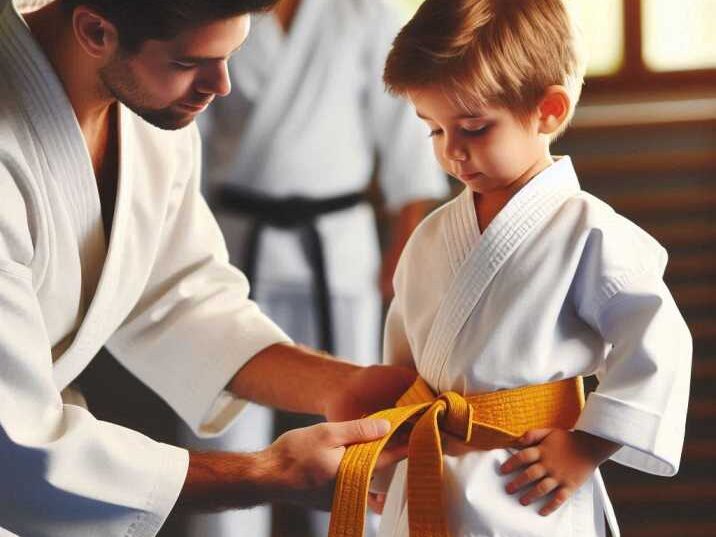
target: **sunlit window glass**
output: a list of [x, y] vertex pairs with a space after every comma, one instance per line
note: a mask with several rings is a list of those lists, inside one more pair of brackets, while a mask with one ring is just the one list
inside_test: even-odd
[[643, 57], [647, 67], [656, 71], [665, 71], [716, 68], [716, 0], [642, 0]]
[[588, 60], [587, 76], [602, 76], [616, 73], [622, 64], [624, 44], [623, 0], [572, 0], [567, 3], [582, 32]]

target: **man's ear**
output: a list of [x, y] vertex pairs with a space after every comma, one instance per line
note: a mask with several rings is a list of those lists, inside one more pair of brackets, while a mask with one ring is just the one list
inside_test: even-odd
[[88, 55], [96, 59], [101, 60], [108, 58], [114, 55], [119, 46], [119, 38], [116, 26], [96, 11], [86, 6], [80, 5], [74, 9], [72, 16], [72, 23], [75, 36], [78, 42]]
[[555, 85], [548, 87], [538, 106], [539, 114], [539, 132], [543, 134], [553, 134], [562, 126], [569, 116], [571, 101], [568, 93], [564, 87], [559, 85]]

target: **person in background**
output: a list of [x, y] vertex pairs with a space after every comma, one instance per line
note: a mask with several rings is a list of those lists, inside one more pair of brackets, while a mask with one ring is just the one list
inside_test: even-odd
[[[400, 15], [385, 0], [280, 1], [272, 12], [253, 17], [251, 36], [232, 60], [232, 94], [216, 101], [201, 122], [205, 151], [205, 185], [234, 261], [249, 277], [257, 303], [292, 339], [368, 365], [379, 361], [382, 290], [384, 299], [390, 299], [393, 270], [407, 237], [435, 200], [448, 194], [447, 181], [432, 154], [427, 131], [407, 104], [386, 94], [381, 75], [388, 48], [400, 25]], [[272, 440], [271, 411], [253, 405], [227, 435], [208, 444], [186, 434], [190, 446], [201, 447], [258, 449]], [[234, 535], [238, 527], [251, 536], [266, 537], [269, 533], [269, 513], [263, 509], [196, 518], [190, 524], [193, 537]], [[392, 218], [391, 233], [382, 261], [374, 212], [365, 194], [376, 167], [380, 188]], [[324, 535], [327, 518], [323, 514], [312, 516], [315, 535]]]

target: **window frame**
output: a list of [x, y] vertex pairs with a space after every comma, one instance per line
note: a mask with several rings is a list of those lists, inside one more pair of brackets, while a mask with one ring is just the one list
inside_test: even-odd
[[624, 45], [622, 62], [617, 71], [609, 75], [587, 76], [584, 91], [585, 96], [616, 92], [625, 93], [642, 93], [646, 92], [682, 90], [707, 91], [716, 89], [716, 69], [696, 69], [690, 70], [656, 71], [650, 70], [644, 61], [642, 48], [642, 0], [622, 0], [623, 18]]

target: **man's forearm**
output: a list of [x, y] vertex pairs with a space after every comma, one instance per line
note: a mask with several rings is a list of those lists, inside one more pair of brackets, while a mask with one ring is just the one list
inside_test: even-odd
[[176, 509], [190, 511], [216, 511], [233, 508], [248, 508], [269, 501], [269, 491], [261, 485], [264, 481], [268, 470], [260, 453], [191, 452], [188, 473], [181, 493], [176, 505]]
[[287, 432], [265, 449], [257, 453], [191, 452], [187, 476], [175, 509], [187, 511], [215, 511], [227, 509], [245, 508], [264, 503], [299, 503], [316, 507], [327, 508], [330, 504], [334, 479], [347, 445], [375, 440], [386, 434], [391, 426], [386, 420], [365, 419], [336, 423], [324, 423]]
[[287, 344], [275, 344], [260, 352], [253, 358], [235, 375], [230, 384], [231, 391], [241, 398], [288, 411], [324, 415], [326, 402], [345, 384], [352, 372], [356, 371], [359, 367], [305, 347]]

